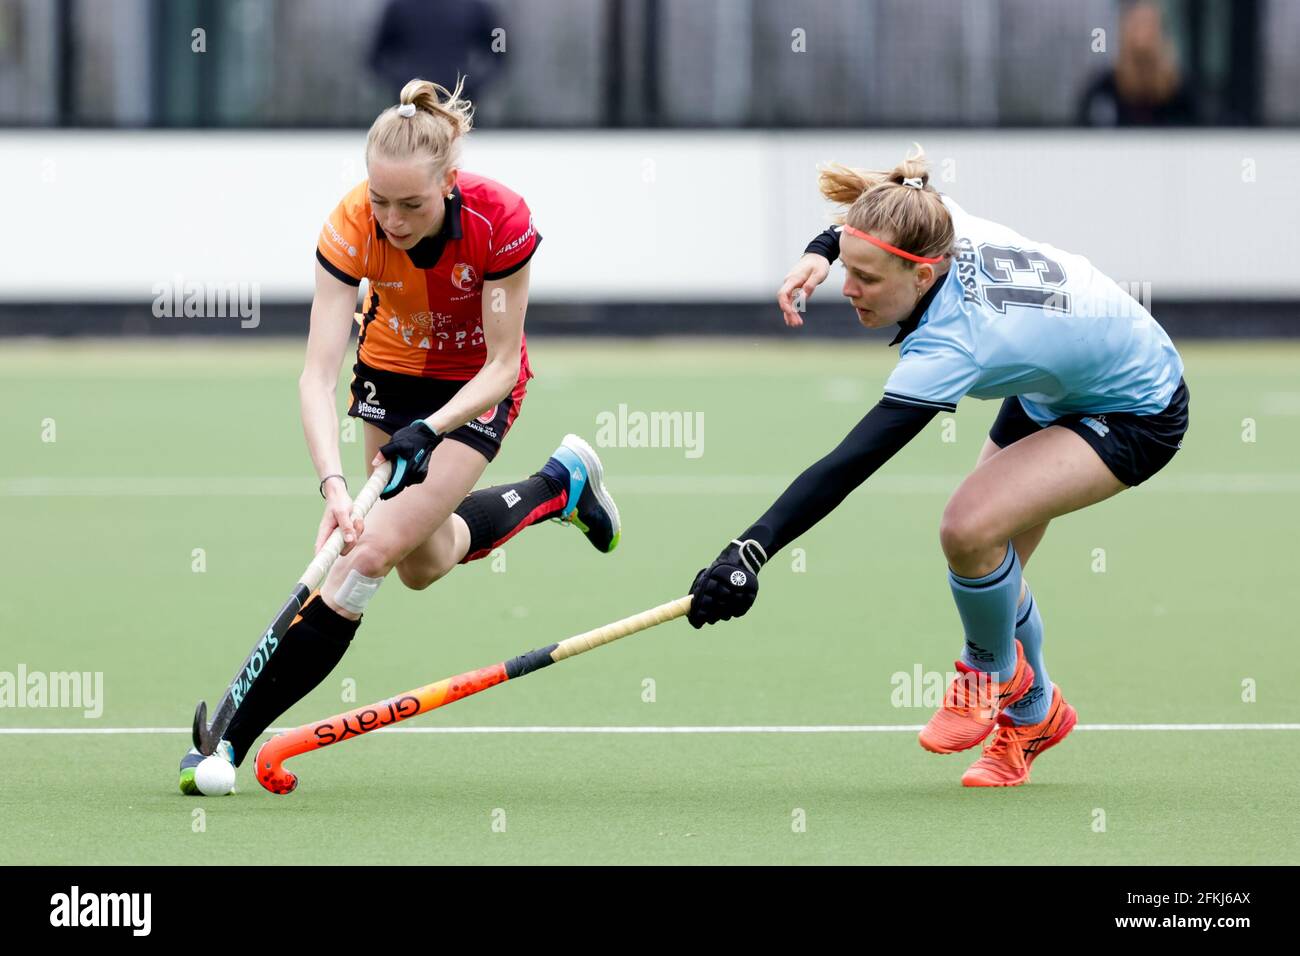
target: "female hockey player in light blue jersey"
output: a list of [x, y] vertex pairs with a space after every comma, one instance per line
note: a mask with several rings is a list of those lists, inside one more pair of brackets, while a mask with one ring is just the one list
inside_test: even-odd
[[1151, 477], [1172, 459], [1188, 426], [1188, 395], [1181, 358], [1163, 329], [1134, 299], [1085, 259], [969, 214], [930, 186], [924, 156], [917, 154], [888, 173], [867, 173], [836, 166], [821, 172], [823, 195], [847, 207], [841, 223], [814, 239], [778, 294], [789, 326], [803, 323], [790, 297], [811, 294], [838, 255], [846, 271], [842, 291], [868, 329], [898, 324], [899, 362], [884, 384], [884, 396], [835, 450], [803, 472], [768, 510], [695, 577], [690, 620], [696, 627], [745, 614], [757, 595], [757, 572], [768, 558], [830, 513], [852, 491], [909, 441], [940, 411], [952, 411], [964, 396], [1004, 401], [974, 470], [952, 494], [940, 522], [940, 541], [965, 638], [957, 678], [919, 737], [924, 749], [949, 754], [990, 741], [961, 779], [966, 786], [1013, 786], [1027, 782], [1034, 757], [1067, 737], [1078, 717], [1048, 676], [1042, 653], [1042, 618], [1021, 572], [1052, 518], [1095, 504]]

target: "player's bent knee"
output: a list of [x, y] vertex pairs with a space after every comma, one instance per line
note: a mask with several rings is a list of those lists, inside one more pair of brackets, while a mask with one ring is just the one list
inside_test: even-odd
[[452, 564], [424, 558], [418, 561], [407, 560], [398, 564], [396, 570], [403, 585], [412, 590], [423, 590], [446, 575], [455, 566]]
[[956, 559], [977, 554], [988, 549], [1002, 540], [990, 525], [977, 514], [960, 509], [948, 508], [942, 517], [939, 532], [941, 548], [948, 559]]
[[434, 548], [425, 548], [418, 551], [418, 558], [413, 555], [398, 563], [397, 568], [399, 578], [406, 587], [412, 590], [423, 590], [449, 573], [457, 564], [450, 553], [444, 553], [442, 549]]
[[427, 565], [413, 565], [407, 561], [397, 565], [398, 578], [404, 586], [411, 590], [420, 591], [426, 589], [442, 575], [437, 573]]
[[348, 555], [349, 567], [368, 577], [375, 578], [383, 578], [391, 571], [395, 563], [393, 554], [380, 543], [362, 538]]

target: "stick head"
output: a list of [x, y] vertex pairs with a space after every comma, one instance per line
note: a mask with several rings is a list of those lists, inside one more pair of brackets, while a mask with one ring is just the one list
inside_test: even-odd
[[192, 738], [195, 748], [206, 757], [212, 755], [215, 751], [218, 741], [213, 739], [207, 719], [207, 709], [205, 701], [200, 701], [196, 708], [192, 731]]
[[274, 745], [277, 738], [273, 738], [260, 747], [255, 757], [255, 774], [259, 784], [272, 793], [283, 795], [293, 792], [297, 788], [298, 780], [295, 774], [284, 769], [282, 763], [283, 759]]

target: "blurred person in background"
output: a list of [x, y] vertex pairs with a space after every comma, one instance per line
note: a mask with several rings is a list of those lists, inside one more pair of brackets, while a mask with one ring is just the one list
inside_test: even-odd
[[1159, 4], [1150, 2], [1138, 2], [1126, 7], [1121, 19], [1119, 49], [1115, 66], [1097, 78], [1085, 92], [1079, 106], [1078, 121], [1080, 125], [1098, 127], [1129, 126], [1167, 126], [1190, 125], [1196, 122], [1195, 108], [1182, 79], [1172, 41], [1165, 33]]
[[381, 17], [369, 58], [369, 66], [390, 91], [400, 89], [410, 76], [428, 77], [449, 88], [455, 85], [459, 76], [465, 76], [464, 88], [467, 99], [478, 101], [500, 72], [498, 56], [491, 52], [492, 33], [501, 23], [492, 6], [479, 0], [390, 0]]

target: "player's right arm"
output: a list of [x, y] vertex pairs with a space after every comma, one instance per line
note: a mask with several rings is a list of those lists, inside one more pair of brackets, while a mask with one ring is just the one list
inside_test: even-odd
[[[836, 227], [831, 227], [813, 239], [807, 246], [804, 254], [786, 276], [778, 292], [778, 304], [788, 327], [800, 327], [803, 323], [800, 306], [810, 298], [814, 290], [828, 277], [830, 265], [838, 256], [839, 246], [839, 235]], [[802, 292], [802, 303], [796, 300]]]
[[[343, 474], [339, 446], [339, 425], [336, 407], [338, 376], [348, 344], [357, 300], [357, 286], [348, 284], [326, 271], [318, 261], [315, 268], [315, 291], [311, 311], [306, 357], [299, 384], [302, 423], [309, 451], [319, 479]], [[336, 527], [344, 528], [344, 553], [348, 552], [363, 531], [363, 522], [351, 520], [352, 499], [343, 481], [336, 477], [324, 482], [325, 508], [315, 545], [317, 552]]]

